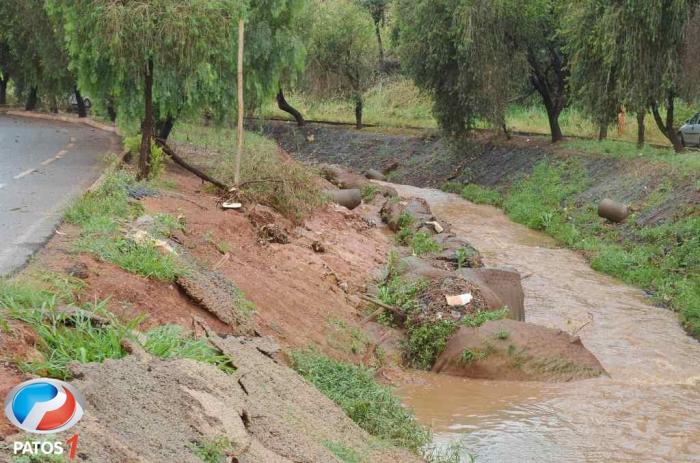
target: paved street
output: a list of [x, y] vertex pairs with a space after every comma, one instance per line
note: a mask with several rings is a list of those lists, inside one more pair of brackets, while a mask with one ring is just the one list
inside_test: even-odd
[[83, 125], [31, 119], [0, 114], [0, 275], [6, 275], [20, 268], [34, 252], [44, 244], [53, 233], [66, 206], [96, 180], [105, 166], [103, 159], [105, 154], [119, 151], [119, 140], [116, 135]]

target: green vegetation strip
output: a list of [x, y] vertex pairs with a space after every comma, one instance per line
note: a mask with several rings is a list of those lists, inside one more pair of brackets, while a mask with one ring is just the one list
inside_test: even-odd
[[336, 361], [310, 350], [298, 350], [292, 352], [292, 364], [295, 370], [314, 385], [325, 395], [341, 407], [351, 419], [370, 434], [398, 446], [404, 447], [416, 452], [431, 440], [431, 434], [420, 426], [411, 412], [404, 407], [388, 388], [380, 385], [375, 381], [372, 370]]
[[[584, 252], [591, 262], [592, 268], [645, 289], [655, 301], [679, 312], [683, 326], [693, 337], [700, 338], [700, 228], [700, 216], [696, 213], [679, 216], [665, 223], [647, 227], [634, 226], [635, 215], [630, 216], [625, 225], [608, 225], [597, 216], [596, 205], [590, 202], [582, 205], [576, 203], [577, 195], [585, 189], [590, 180], [576, 161], [543, 161], [536, 166], [531, 174], [513, 185], [509, 190], [502, 192], [470, 184], [462, 189], [461, 194], [467, 200], [503, 207], [508, 216], [515, 221], [534, 229], [545, 231], [566, 246]], [[654, 196], [660, 201], [671, 186], [662, 184], [648, 201], [647, 207], [653, 206]]]

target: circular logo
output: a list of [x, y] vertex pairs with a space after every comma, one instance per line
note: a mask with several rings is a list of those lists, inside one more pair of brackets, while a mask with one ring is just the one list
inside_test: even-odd
[[79, 392], [72, 385], [59, 380], [42, 378], [23, 382], [11, 390], [7, 397], [5, 404], [5, 413], [10, 422], [15, 426], [24, 431], [39, 434], [46, 434], [57, 433], [68, 429], [75, 425], [82, 417], [84, 408], [84, 402]]

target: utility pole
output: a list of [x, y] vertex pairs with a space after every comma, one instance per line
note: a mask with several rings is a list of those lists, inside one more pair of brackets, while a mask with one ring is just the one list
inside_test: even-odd
[[234, 183], [236, 187], [240, 184], [240, 167], [243, 148], [244, 137], [243, 124], [244, 111], [243, 90], [243, 63], [244, 41], [244, 20], [239, 18], [238, 33], [238, 48], [237, 71], [237, 88], [238, 110], [237, 143], [237, 151], [235, 165]]

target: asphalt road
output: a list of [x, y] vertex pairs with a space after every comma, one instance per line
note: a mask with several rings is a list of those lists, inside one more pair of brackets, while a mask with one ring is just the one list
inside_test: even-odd
[[53, 234], [67, 205], [87, 189], [99, 176], [105, 167], [104, 155], [119, 151], [119, 140], [116, 135], [83, 125], [31, 119], [0, 114], [0, 275], [7, 275], [21, 268], [27, 261]]

